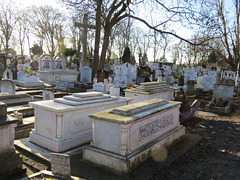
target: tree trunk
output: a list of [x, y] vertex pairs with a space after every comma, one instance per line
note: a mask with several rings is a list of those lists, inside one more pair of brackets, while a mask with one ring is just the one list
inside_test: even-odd
[[104, 35], [102, 50], [100, 60], [99, 69], [104, 69], [105, 60], [106, 54], [108, 47], [109, 43], [109, 39], [111, 32], [112, 27], [110, 25], [106, 25], [105, 29], [103, 30], [105, 30]]
[[97, 73], [99, 62], [99, 47], [100, 41], [101, 25], [101, 10], [102, 0], [97, 0], [96, 18], [96, 26], [95, 39], [95, 43], [94, 58], [92, 74], [92, 77], [95, 77], [96, 72]]

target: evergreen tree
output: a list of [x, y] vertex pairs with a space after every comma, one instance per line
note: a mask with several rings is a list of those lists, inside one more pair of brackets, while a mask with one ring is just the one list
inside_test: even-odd
[[122, 58], [122, 62], [125, 63], [127, 62], [130, 63], [130, 55], [131, 55], [129, 47], [126, 47], [124, 50], [124, 52]]

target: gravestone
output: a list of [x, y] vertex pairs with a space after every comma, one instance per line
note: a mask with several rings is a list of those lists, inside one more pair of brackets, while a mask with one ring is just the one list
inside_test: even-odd
[[92, 69], [88, 66], [83, 66], [81, 69], [81, 77], [80, 82], [85, 84], [86, 83], [87, 84], [92, 82]]
[[64, 56], [58, 55], [54, 57], [53, 60], [53, 65], [51, 66], [53, 66], [55, 70], [64, 70], [65, 68], [65, 61], [66, 61]]
[[49, 56], [44, 56], [42, 60], [42, 67], [41, 68], [46, 70], [50, 70], [51, 68], [51, 57]]
[[38, 64], [39, 63], [35, 60], [33, 60], [30, 64], [31, 68], [33, 71], [37, 71], [39, 67]]
[[137, 77], [136, 84], [142, 83], [145, 82], [150, 82], [150, 78], [149, 80], [151, 73], [151, 69], [148, 67], [141, 66], [137, 68]]
[[154, 156], [154, 153], [162, 153], [160, 149], [165, 148], [181, 137], [185, 134], [185, 130], [184, 126], [181, 126], [179, 122], [179, 112], [180, 102], [162, 100], [158, 99], [152, 99], [150, 100], [144, 101], [104, 111], [89, 115], [90, 116], [93, 128], [93, 139], [90, 145], [83, 150], [83, 159], [89, 161], [102, 167], [106, 167], [111, 170], [126, 174], [138, 166], [149, 158]]
[[119, 87], [115, 85], [111, 87], [110, 88], [110, 96], [114, 96], [119, 97], [120, 95], [120, 87]]
[[97, 82], [104, 82], [104, 78], [105, 80], [107, 78], [108, 80], [109, 75], [108, 71], [104, 70], [98, 70], [97, 73]]
[[195, 81], [193, 80], [188, 80], [187, 83], [187, 94], [190, 95], [194, 95], [195, 93]]
[[218, 97], [222, 98], [223, 101], [227, 100], [231, 100], [233, 99], [234, 89], [234, 81], [230, 79], [223, 82], [219, 82], [214, 84], [213, 97]]
[[54, 91], [51, 89], [44, 89], [43, 92], [43, 100], [50, 100], [54, 99]]
[[185, 70], [184, 77], [184, 83], [186, 84], [188, 80], [195, 80], [195, 71], [191, 70]]
[[70, 158], [70, 156], [66, 154], [52, 153], [51, 154], [51, 170], [53, 174], [53, 175], [58, 176], [65, 178], [70, 178], [71, 176]]
[[67, 85], [70, 83], [62, 81], [57, 81], [56, 84], [56, 89], [59, 90], [67, 91], [67, 90], [69, 86]]
[[15, 83], [13, 81], [9, 80], [3, 80], [1, 81], [0, 82], [0, 92], [2, 93], [6, 93], [15, 94]]

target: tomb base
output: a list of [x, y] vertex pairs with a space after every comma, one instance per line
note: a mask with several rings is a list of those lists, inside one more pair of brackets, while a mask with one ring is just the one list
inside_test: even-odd
[[113, 171], [126, 174], [128, 173], [135, 168], [141, 163], [152, 157], [153, 159], [159, 154], [168, 146], [180, 138], [185, 135], [185, 127], [184, 127], [180, 125], [170, 131], [166, 133], [154, 141], [145, 146], [142, 147], [136, 151], [129, 155], [125, 156], [107, 151], [102, 149], [97, 148], [92, 146], [87, 148], [83, 150], [83, 159], [89, 161], [98, 165], [106, 167]]
[[90, 114], [109, 109], [128, 104], [131, 99], [125, 98], [121, 98], [112, 97], [108, 95], [104, 95], [98, 92], [88, 92], [84, 93], [75, 93], [70, 96], [65, 96], [62, 98], [57, 98], [53, 100], [42, 101], [34, 102], [30, 102], [30, 105], [35, 108], [35, 129], [31, 132], [30, 137], [30, 141], [38, 145], [50, 150], [54, 152], [63, 152], [70, 149], [84, 144], [91, 141], [92, 137], [92, 128], [88, 116]]
[[22, 174], [24, 170], [22, 168], [22, 158], [21, 158], [19, 153], [15, 153], [14, 149], [13, 151], [1, 154], [0, 157], [0, 163], [1, 161], [0, 168], [0, 178], [1, 180], [1, 175], [8, 176], [14, 174], [19, 174], [21, 172]]
[[229, 100], [226, 106], [222, 107], [218, 107], [213, 105], [214, 104], [214, 100], [217, 98], [213, 98], [210, 102], [210, 103], [205, 106], [205, 111], [210, 112], [221, 114], [229, 114], [231, 112], [233, 105], [233, 104], [232, 100]]
[[30, 132], [30, 141], [44, 148], [54, 152], [63, 152], [88, 142], [90, 141], [88, 140], [92, 138], [92, 133], [87, 133], [76, 136], [69, 139], [61, 139], [63, 138], [55, 139], [50, 139], [40, 135], [41, 134], [37, 134], [35, 130], [32, 130], [31, 134]]

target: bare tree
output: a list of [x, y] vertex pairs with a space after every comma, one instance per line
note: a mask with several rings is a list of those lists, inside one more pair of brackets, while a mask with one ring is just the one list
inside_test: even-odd
[[31, 24], [33, 28], [37, 33], [36, 35], [40, 38], [40, 40], [44, 41], [48, 51], [51, 56], [53, 57], [55, 54], [57, 46], [56, 47], [55, 39], [57, 31], [57, 29], [61, 23], [62, 21], [62, 13], [55, 9], [49, 6], [41, 6], [39, 7], [33, 6], [28, 10], [31, 12], [31, 16], [29, 16], [31, 19]]
[[18, 37], [20, 48], [21, 55], [23, 58], [24, 54], [24, 46], [26, 38], [27, 37], [28, 39], [29, 35], [28, 37], [29, 29], [29, 24], [28, 13], [26, 11], [22, 10], [19, 12], [19, 16], [18, 18], [17, 25], [16, 23], [18, 33]]
[[1, 39], [3, 45], [6, 52], [10, 51], [9, 50], [9, 42], [11, 38], [12, 34], [12, 33], [17, 22], [17, 15], [16, 17], [17, 10], [13, 1], [7, 1], [1, 0], [0, 3], [0, 30], [2, 34]]

